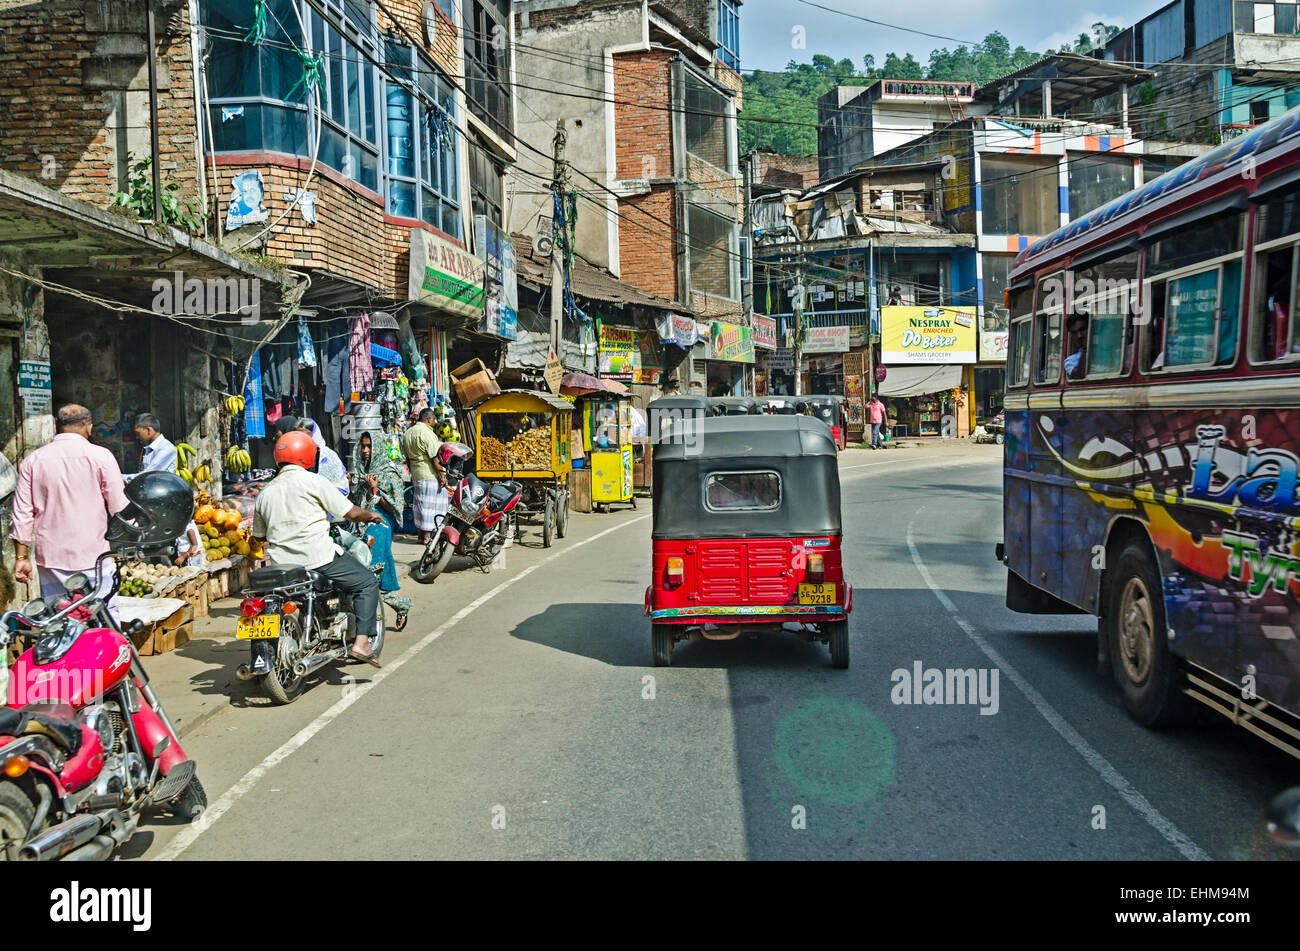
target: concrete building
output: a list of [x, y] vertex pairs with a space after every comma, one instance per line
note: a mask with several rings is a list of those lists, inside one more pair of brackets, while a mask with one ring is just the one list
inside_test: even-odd
[[[672, 303], [682, 313], [733, 326], [743, 325], [740, 225], [742, 210], [736, 127], [740, 85], [737, 19], [739, 4], [726, 0], [591, 0], [528, 0], [514, 4], [521, 111], [517, 118], [518, 138], [542, 149], [521, 149], [510, 182], [510, 231], [525, 234], [550, 233], [554, 217], [552, 145], [559, 122], [564, 130], [564, 157], [576, 203], [573, 248], [577, 255], [634, 287]], [[709, 359], [697, 345], [695, 359]]]
[[818, 154], [820, 179], [824, 181], [842, 175], [876, 155], [898, 147], [962, 117], [971, 102], [975, 83], [882, 78], [867, 86], [838, 86], [818, 99]]
[[1173, 0], [1112, 38], [1099, 54], [1107, 61], [1137, 65], [1153, 71], [1152, 79], [1140, 92], [1140, 102], [1135, 103], [1134, 131], [1143, 138], [1216, 143], [1277, 117], [1300, 102], [1300, 7], [1291, 2], [1234, 2], [1230, 0]]

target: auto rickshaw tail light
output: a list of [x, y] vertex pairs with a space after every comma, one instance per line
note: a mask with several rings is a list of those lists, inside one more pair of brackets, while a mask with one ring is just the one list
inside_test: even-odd
[[681, 585], [684, 581], [684, 559], [680, 557], [671, 557], [667, 559], [665, 572], [667, 586], [674, 587]]
[[811, 554], [807, 556], [806, 567], [807, 578], [813, 581], [822, 581], [825, 575], [824, 568], [824, 556], [821, 554]]
[[7, 777], [15, 779], [24, 775], [29, 770], [30, 762], [25, 756], [17, 755], [9, 758], [4, 765], [4, 772]]

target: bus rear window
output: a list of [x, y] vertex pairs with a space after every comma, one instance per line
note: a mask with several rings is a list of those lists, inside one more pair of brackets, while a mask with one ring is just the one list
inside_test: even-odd
[[781, 503], [781, 478], [775, 471], [739, 471], [735, 472], [713, 472], [708, 475], [705, 488], [705, 505], [709, 511], [770, 511], [779, 508]]

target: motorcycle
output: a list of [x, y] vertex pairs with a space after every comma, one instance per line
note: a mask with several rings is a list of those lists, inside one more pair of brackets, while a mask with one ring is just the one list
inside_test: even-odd
[[207, 805], [205, 792], [144, 669], [130, 637], [144, 626], [138, 620], [121, 629], [108, 611], [107, 602], [117, 590], [119, 578], [114, 570], [110, 591], [99, 593], [106, 552], [97, 562], [94, 586], [84, 572], [68, 577], [64, 596], [54, 606], [39, 598], [0, 617], [0, 647], [6, 650], [15, 632], [23, 628], [39, 634], [36, 644], [19, 657], [10, 673], [5, 706], [0, 709], [0, 854], [4, 860], [103, 861], [135, 834], [144, 808], [164, 805], [186, 820], [195, 821]]
[[[290, 704], [302, 694], [307, 678], [328, 664], [347, 658], [349, 647], [356, 634], [356, 616], [349, 596], [338, 590], [319, 572], [300, 567], [268, 567], [250, 573], [248, 587], [243, 589], [236, 638], [250, 641], [250, 663], [240, 665], [235, 674], [243, 681], [259, 680], [265, 694], [277, 705]], [[368, 553], [373, 540], [361, 538], [335, 526], [330, 530], [337, 548], [365, 564], [379, 578], [383, 572], [383, 564], [372, 564]], [[376, 633], [369, 643], [376, 659], [385, 645], [383, 600], [379, 600], [376, 616]]]
[[486, 573], [513, 531], [517, 531], [516, 516], [523, 490], [520, 482], [508, 480], [489, 485], [477, 477], [469, 466], [471, 450], [462, 444], [445, 443], [439, 453], [450, 482], [455, 481], [448, 512], [430, 538], [410, 575], [418, 582], [432, 582], [445, 570], [453, 555], [468, 557]]

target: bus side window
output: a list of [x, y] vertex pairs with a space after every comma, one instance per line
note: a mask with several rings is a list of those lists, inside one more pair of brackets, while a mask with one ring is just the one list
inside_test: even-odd
[[1061, 336], [1065, 298], [1065, 272], [1061, 271], [1045, 276], [1038, 284], [1034, 325], [1034, 383], [1049, 385], [1058, 382], [1060, 376], [1062, 341]]
[[1300, 262], [1300, 195], [1293, 192], [1263, 203], [1257, 208], [1255, 217], [1256, 251], [1252, 273], [1251, 322], [1249, 333], [1249, 359], [1255, 363], [1294, 359], [1300, 352], [1300, 321], [1295, 321], [1296, 305], [1297, 266]]
[[1029, 381], [1031, 348], [1030, 335], [1031, 321], [1027, 318], [1013, 321], [1010, 328], [1008, 368], [1008, 385], [1014, 387], [1025, 386]]
[[1067, 321], [1066, 375], [1068, 381], [1117, 376], [1130, 367], [1128, 330], [1133, 312], [1137, 273], [1137, 255], [1135, 251], [1073, 273], [1071, 315]]
[[1241, 247], [1243, 217], [1239, 214], [1210, 216], [1151, 243], [1146, 255], [1151, 307], [1147, 369], [1178, 368], [1196, 369], [1231, 364], [1236, 356], [1240, 321], [1242, 264]]

